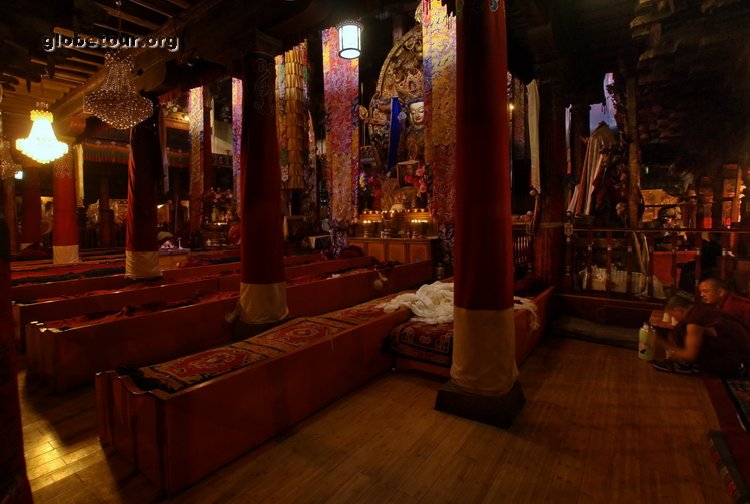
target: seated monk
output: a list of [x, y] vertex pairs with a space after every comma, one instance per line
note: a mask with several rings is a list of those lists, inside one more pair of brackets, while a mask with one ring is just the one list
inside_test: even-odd
[[744, 297], [728, 290], [726, 283], [718, 278], [708, 278], [699, 283], [699, 291], [702, 303], [714, 306], [717, 309], [731, 314], [742, 321], [748, 329], [750, 326], [750, 298]]
[[747, 366], [750, 365], [750, 330], [743, 325], [740, 320], [730, 314], [702, 304], [696, 304], [684, 297], [676, 295], [669, 298], [664, 311], [679, 322], [674, 330], [674, 343], [660, 336], [659, 343], [665, 348], [667, 360], [651, 364], [657, 369], [662, 371], [688, 373], [700, 368], [721, 377], [742, 377], [746, 375]]

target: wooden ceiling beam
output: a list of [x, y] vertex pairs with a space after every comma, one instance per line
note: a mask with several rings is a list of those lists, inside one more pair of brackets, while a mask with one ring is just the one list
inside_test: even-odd
[[43, 100], [49, 103], [57, 100], [65, 94], [62, 90], [53, 90], [45, 89], [43, 93], [40, 88], [36, 90], [32, 90], [32, 93], [28, 93], [24, 90], [9, 91], [5, 91], [5, 94], [9, 97], [14, 97], [14, 100], [31, 102]]
[[120, 10], [104, 5], [100, 3], [96, 3], [99, 7], [105, 10], [108, 14], [116, 19], [121, 19], [143, 27], [153, 31], [159, 28], [159, 25], [150, 21], [141, 18]]
[[101, 68], [103, 65], [103, 63], [90, 60], [74, 56], [71, 56], [67, 58], [67, 59], [72, 62], [77, 62], [97, 67], [97, 68]]
[[87, 80], [90, 75], [81, 75], [64, 71], [55, 71], [55, 79], [59, 78], [61, 80], [66, 80], [83, 83]]
[[159, 7], [154, 4], [153, 0], [151, 2], [147, 2], [142, 0], [130, 0], [130, 2], [150, 10], [168, 18], [170, 18], [179, 13], [175, 10], [169, 11], [165, 10], [165, 7]]
[[190, 3], [189, 3], [184, 0], [166, 0], [170, 3], [179, 7], [183, 9], [187, 9], [191, 7]]
[[[93, 68], [85, 68], [79, 65], [74, 65], [67, 63], [55, 63], [54, 66], [57, 69], [74, 71], [75, 72], [84, 73], [90, 75], [95, 73], [99, 69], [95, 67]], [[32, 58], [31, 61], [35, 63], [42, 64], [46, 64], [46, 62], [37, 58]]]
[[[61, 27], [53, 27], [53, 33], [58, 34], [69, 37], [75, 36], [76, 34], [81, 37], [88, 37], [99, 38], [94, 36], [75, 32], [71, 30]], [[68, 49], [84, 54], [95, 56], [103, 59], [104, 55], [103, 51], [99, 50], [84, 48], [78, 48], [72, 47]]]
[[119, 30], [115, 27], [109, 25], [105, 23], [95, 22], [94, 25], [95, 26], [102, 28], [109, 31], [113, 36], [118, 34], [118, 32], [127, 35], [134, 37], [141, 37], [148, 34], [146, 32], [140, 33], [136, 33], [122, 28]]

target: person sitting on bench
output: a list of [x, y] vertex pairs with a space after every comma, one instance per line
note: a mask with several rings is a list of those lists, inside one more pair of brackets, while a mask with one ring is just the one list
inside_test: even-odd
[[699, 291], [702, 303], [714, 306], [717, 309], [731, 314], [740, 319], [747, 328], [750, 328], [750, 298], [744, 297], [730, 291], [727, 286], [726, 282], [718, 278], [711, 277], [704, 280], [699, 284]]
[[722, 377], [741, 377], [746, 375], [747, 368], [750, 363], [750, 330], [744, 326], [738, 318], [709, 306], [694, 303], [685, 297], [676, 295], [669, 298], [664, 310], [679, 323], [674, 330], [673, 342], [659, 336], [659, 343], [665, 348], [667, 360], [652, 363], [657, 370], [670, 372], [691, 373], [701, 369]]

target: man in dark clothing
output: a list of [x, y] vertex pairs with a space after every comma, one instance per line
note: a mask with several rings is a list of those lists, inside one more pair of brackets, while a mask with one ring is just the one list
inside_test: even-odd
[[697, 304], [681, 296], [671, 296], [667, 302], [665, 311], [679, 322], [674, 330], [676, 344], [662, 338], [658, 340], [666, 350], [667, 361], [653, 363], [655, 368], [663, 371], [684, 372], [683, 363], [695, 365], [708, 372], [724, 377], [739, 377], [745, 375], [746, 366], [750, 365], [750, 331], [738, 318], [709, 306]]
[[717, 278], [710, 277], [700, 282], [699, 287], [700, 296], [703, 303], [714, 306], [718, 310], [732, 314], [743, 322], [746, 327], [750, 328], [750, 298], [744, 297], [730, 291], [725, 282]]

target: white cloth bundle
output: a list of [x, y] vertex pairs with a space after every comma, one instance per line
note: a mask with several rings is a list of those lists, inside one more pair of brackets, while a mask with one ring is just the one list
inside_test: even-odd
[[437, 281], [431, 284], [422, 285], [416, 292], [399, 295], [390, 301], [379, 305], [386, 313], [390, 313], [403, 306], [409, 308], [414, 315], [413, 320], [433, 324], [452, 322], [453, 318], [454, 284]]
[[529, 322], [531, 330], [535, 330], [539, 328], [539, 325], [537, 312], [537, 308], [536, 304], [532, 301], [530, 299], [516, 296], [514, 296], [514, 310], [528, 310], [530, 313], [530, 317]]
[[[383, 308], [386, 313], [390, 313], [401, 307], [408, 307], [414, 315], [411, 320], [432, 324], [448, 323], [453, 322], [454, 306], [454, 284], [438, 281], [431, 284], [426, 284], [420, 287], [416, 292], [399, 295], [387, 303], [383, 303], [377, 306]], [[529, 310], [531, 316], [530, 320], [531, 330], [539, 328], [537, 313], [537, 307], [530, 299], [514, 296], [514, 310]]]

